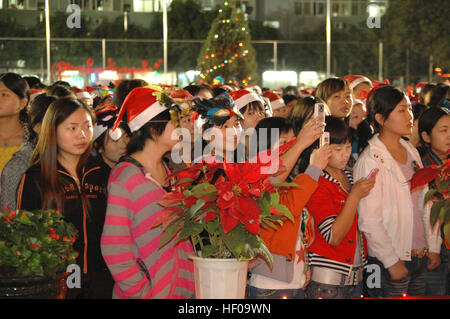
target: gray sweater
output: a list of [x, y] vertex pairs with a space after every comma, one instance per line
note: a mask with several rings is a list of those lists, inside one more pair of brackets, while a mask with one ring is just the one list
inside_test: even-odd
[[22, 146], [13, 156], [5, 166], [1, 173], [1, 178], [0, 207], [3, 208], [9, 205], [11, 210], [16, 210], [16, 192], [22, 176], [30, 166], [30, 162], [35, 146], [27, 140]]

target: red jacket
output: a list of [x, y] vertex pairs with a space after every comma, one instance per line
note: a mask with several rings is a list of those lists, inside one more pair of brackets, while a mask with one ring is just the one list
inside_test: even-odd
[[[348, 195], [346, 191], [340, 185], [338, 181], [331, 177], [328, 173], [324, 172], [324, 174], [319, 178], [318, 187], [311, 197], [306, 206], [310, 215], [313, 217], [314, 221], [315, 240], [309, 248], [308, 258], [310, 265], [313, 265], [331, 268], [343, 274], [347, 274], [353, 264], [358, 237], [358, 222], [356, 213], [350, 230], [338, 246], [334, 246], [330, 245], [332, 234], [332, 224], [343, 208]], [[364, 263], [367, 254], [366, 240], [361, 234], [362, 247], [364, 250], [361, 257]], [[351, 171], [343, 171], [351, 185], [352, 181]]]

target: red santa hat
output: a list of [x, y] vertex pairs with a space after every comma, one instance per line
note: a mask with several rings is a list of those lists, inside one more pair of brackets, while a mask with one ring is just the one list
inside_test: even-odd
[[92, 96], [88, 93], [90, 92], [82, 90], [77, 87], [72, 87], [72, 91], [77, 95], [75, 96], [79, 99], [86, 98], [92, 99]]
[[248, 104], [256, 101], [260, 102], [264, 104], [264, 102], [261, 97], [257, 94], [248, 90], [244, 89], [241, 90], [235, 91], [234, 91], [230, 93], [230, 94], [233, 99], [238, 110], [242, 109], [244, 107]]
[[109, 134], [112, 139], [116, 141], [122, 136], [120, 129], [114, 130], [111, 129], [115, 123], [119, 110], [116, 106], [108, 105], [101, 110], [95, 113], [97, 120], [94, 126], [94, 135], [93, 139], [94, 141], [99, 137], [107, 130], [109, 130]]
[[270, 102], [273, 111], [280, 108], [286, 106], [281, 96], [271, 91], [266, 91], [261, 95], [264, 97], [268, 98]]
[[343, 78], [350, 83], [350, 87], [353, 89], [357, 86], [362, 83], [368, 83], [372, 84], [372, 81], [368, 78], [362, 75], [348, 75]]
[[116, 130], [122, 120], [124, 113], [127, 112], [127, 123], [131, 131], [134, 132], [138, 130], [149, 121], [164, 111], [168, 109], [165, 105], [161, 105], [154, 93], [158, 91], [144, 87], [139, 87], [133, 89], [126, 97], [123, 103], [112, 130]]
[[420, 93], [422, 89], [423, 86], [429, 83], [429, 82], [424, 81], [422, 82], [417, 83], [416, 87], [415, 88], [417, 93]]

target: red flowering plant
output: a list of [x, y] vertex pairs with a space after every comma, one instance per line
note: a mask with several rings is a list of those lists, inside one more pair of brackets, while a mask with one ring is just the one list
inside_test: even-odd
[[[172, 177], [176, 179], [174, 190], [166, 195], [158, 202], [167, 210], [154, 222], [153, 227], [163, 227], [163, 233], [158, 246], [162, 247], [175, 238], [180, 241], [190, 238], [198, 254], [201, 250], [201, 258], [235, 258], [241, 260], [250, 260], [260, 255], [272, 266], [273, 258], [266, 245], [260, 237], [260, 227], [271, 227], [276, 229], [287, 219], [293, 220], [292, 214], [287, 207], [281, 204], [278, 190], [282, 188], [299, 186], [292, 183], [275, 183], [270, 178], [275, 172], [269, 172], [269, 167], [281, 168], [281, 161], [277, 158], [269, 163], [263, 163], [261, 153], [254, 160], [240, 163], [219, 163], [215, 161], [206, 161], [177, 172]], [[293, 143], [289, 143], [282, 146], [279, 150], [280, 155]], [[269, 151], [266, 155], [272, 159]]]
[[72, 224], [64, 220], [63, 216], [59, 211], [51, 210], [37, 210], [32, 212], [23, 210], [12, 211], [8, 208], [0, 211], [0, 277], [23, 276], [37, 276], [50, 277], [65, 272], [68, 265], [75, 264], [78, 253], [74, 250], [73, 245], [76, 239], [76, 229]]
[[424, 203], [431, 201], [433, 202], [430, 215], [430, 224], [434, 227], [437, 222], [442, 226], [447, 243], [450, 243], [450, 196], [449, 191], [450, 181], [449, 177], [450, 173], [450, 159], [447, 159], [447, 161], [441, 165], [431, 165], [424, 168], [418, 168], [412, 178], [411, 183], [411, 191], [427, 184], [429, 185], [429, 189], [426, 194], [424, 199]]

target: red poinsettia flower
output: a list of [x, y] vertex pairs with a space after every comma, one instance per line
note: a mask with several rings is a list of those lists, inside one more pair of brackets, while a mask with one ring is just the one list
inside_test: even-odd
[[427, 184], [434, 180], [439, 178], [444, 179], [448, 178], [450, 171], [450, 158], [445, 163], [439, 166], [437, 165], [431, 165], [424, 168], [421, 168], [416, 171], [411, 180], [411, 184], [410, 188], [412, 191], [417, 188]]

